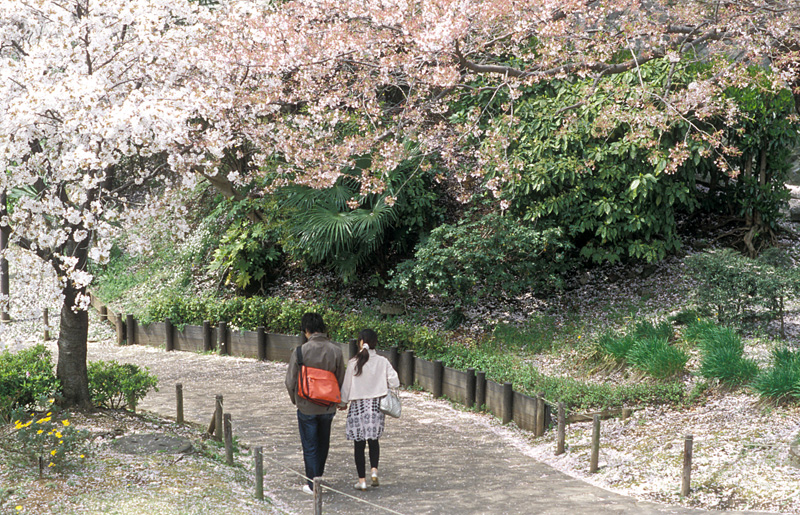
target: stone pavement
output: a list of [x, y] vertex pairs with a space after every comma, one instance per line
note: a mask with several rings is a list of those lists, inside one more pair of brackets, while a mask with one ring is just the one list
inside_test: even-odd
[[[402, 514], [698, 514], [706, 511], [643, 502], [590, 485], [525, 456], [495, 425], [486, 423], [486, 416], [454, 409], [448, 402], [433, 399], [426, 393], [402, 391], [403, 415], [401, 419], [387, 419], [386, 431], [381, 439], [380, 487], [357, 493], [352, 487], [355, 477], [351, 443], [344, 439], [344, 412], [338, 413], [334, 420], [330, 454], [324, 480], [332, 488]], [[264, 446], [265, 493], [280, 507], [294, 513], [313, 513], [313, 499], [300, 491], [304, 480], [289, 470], [302, 471], [302, 459], [295, 412], [283, 386], [286, 364], [181, 352], [171, 352], [138, 346], [124, 347], [95, 342], [89, 344], [89, 360], [114, 360], [145, 366], [159, 378], [160, 391], [149, 394], [138, 407], [170, 417], [175, 417], [175, 383], [183, 383], [185, 420], [207, 425], [213, 413], [216, 393], [224, 396], [224, 412], [231, 414], [234, 435], [250, 446]], [[324, 496], [324, 514], [380, 514], [388, 512], [327, 490]]]

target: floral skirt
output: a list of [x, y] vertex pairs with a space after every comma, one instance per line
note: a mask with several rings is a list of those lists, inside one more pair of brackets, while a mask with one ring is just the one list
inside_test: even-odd
[[379, 410], [380, 398], [373, 398], [369, 399], [361, 399], [351, 400], [346, 421], [346, 440], [362, 441], [370, 439], [379, 439], [383, 432], [385, 423], [385, 415]]

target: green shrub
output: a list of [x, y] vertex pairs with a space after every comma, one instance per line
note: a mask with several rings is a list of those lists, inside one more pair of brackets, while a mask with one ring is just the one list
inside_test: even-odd
[[688, 355], [683, 351], [669, 344], [669, 342], [661, 338], [650, 337], [637, 341], [631, 348], [626, 358], [629, 363], [636, 368], [655, 378], [662, 379], [674, 376], [682, 372], [688, 360]]
[[255, 223], [240, 214], [241, 218], [234, 221], [228, 228], [220, 240], [219, 246], [213, 253], [214, 258], [209, 267], [210, 271], [221, 270], [227, 283], [234, 284], [239, 288], [244, 290], [253, 285], [259, 286], [272, 278], [283, 263], [283, 252], [277, 243], [278, 237], [277, 231], [269, 223]]
[[97, 405], [112, 409], [119, 409], [126, 405], [135, 408], [136, 404], [152, 389], [158, 391], [157, 384], [157, 378], [146, 369], [144, 370], [133, 364], [121, 364], [115, 361], [96, 361], [88, 363], [88, 370], [89, 388], [93, 403]]
[[785, 347], [772, 350], [772, 362], [770, 367], [758, 374], [752, 384], [752, 388], [762, 397], [778, 402], [800, 402], [800, 350], [791, 350]]
[[18, 407], [27, 407], [33, 405], [38, 397], [51, 397], [59, 387], [59, 382], [54, 374], [50, 351], [43, 345], [39, 345], [13, 353], [8, 350], [0, 351], [0, 420], [7, 420], [12, 410]]
[[742, 323], [760, 316], [769, 320], [779, 319], [783, 324], [784, 306], [785, 302], [800, 297], [800, 274], [792, 268], [773, 265], [778, 262], [771, 253], [764, 260], [750, 259], [729, 249], [691, 255], [686, 261], [690, 271], [698, 280], [696, 295], [698, 303], [704, 308], [716, 313], [718, 321], [722, 323]]
[[423, 291], [431, 294], [452, 297], [471, 303], [481, 298], [512, 296], [529, 291], [542, 292], [562, 287], [563, 276], [571, 266], [569, 255], [571, 247], [563, 238], [560, 229], [542, 230], [530, 227], [511, 217], [490, 214], [481, 217], [478, 221], [463, 221], [455, 225], [442, 225], [433, 230], [425, 241], [416, 247], [414, 259], [403, 262], [397, 268], [388, 286], [406, 292]]

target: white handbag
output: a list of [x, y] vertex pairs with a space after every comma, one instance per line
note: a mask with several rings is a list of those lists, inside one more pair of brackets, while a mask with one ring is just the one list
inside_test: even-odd
[[399, 396], [393, 389], [389, 389], [388, 394], [381, 398], [379, 408], [381, 412], [395, 418], [400, 418], [402, 408]]

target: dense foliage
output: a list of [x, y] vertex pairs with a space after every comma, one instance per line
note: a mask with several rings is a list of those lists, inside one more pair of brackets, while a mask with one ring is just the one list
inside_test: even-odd
[[562, 286], [567, 272], [576, 265], [570, 259], [570, 245], [563, 237], [559, 229], [540, 230], [522, 224], [511, 218], [489, 213], [475, 221], [462, 221], [454, 225], [445, 224], [438, 227], [417, 247], [413, 259], [400, 264], [390, 286], [405, 292], [421, 291], [446, 297], [451, 296], [466, 303], [472, 303], [482, 298], [512, 296], [531, 291], [544, 293]]
[[775, 252], [767, 253], [759, 259], [750, 259], [730, 249], [719, 250], [695, 254], [687, 258], [688, 270], [699, 281], [696, 291], [697, 301], [701, 308], [714, 315], [721, 323], [740, 323], [760, 317], [768, 321], [778, 319], [783, 324], [784, 307], [786, 302], [800, 297], [800, 272], [784, 259], [780, 259], [780, 254]]
[[145, 397], [150, 390], [154, 389], [158, 391], [157, 386], [158, 382], [157, 377], [134, 364], [98, 361], [88, 363], [88, 375], [92, 400], [95, 405], [113, 409], [119, 409], [126, 406], [134, 410], [139, 401]]
[[54, 374], [50, 351], [43, 345], [39, 344], [33, 347], [15, 352], [4, 350], [0, 353], [0, 421], [8, 419], [12, 410], [19, 408], [25, 409], [34, 405], [39, 398], [52, 396], [59, 387], [59, 382]]

